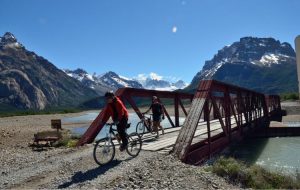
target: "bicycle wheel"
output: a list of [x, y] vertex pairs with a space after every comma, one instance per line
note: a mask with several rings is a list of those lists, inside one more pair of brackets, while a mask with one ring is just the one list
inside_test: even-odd
[[96, 163], [100, 165], [104, 165], [112, 161], [115, 155], [115, 146], [112, 140], [108, 138], [104, 138], [96, 142], [95, 146], [94, 147], [93, 156]]
[[128, 145], [126, 149], [127, 153], [131, 156], [136, 157], [139, 153], [141, 150], [142, 146], [142, 142], [141, 138], [138, 133], [134, 133], [129, 135], [128, 136]]
[[137, 123], [139, 124], [136, 125], [136, 133], [140, 135], [142, 137], [145, 132], [145, 126], [143, 122], [141, 121]]

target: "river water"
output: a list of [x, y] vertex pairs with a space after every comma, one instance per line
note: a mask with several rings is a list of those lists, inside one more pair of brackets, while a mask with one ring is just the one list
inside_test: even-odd
[[[73, 117], [65, 118], [62, 119], [62, 123], [74, 123], [91, 122], [96, 118], [99, 113], [98, 112], [96, 113], [91, 112], [77, 117]], [[138, 116], [134, 113], [129, 113], [129, 119], [128, 123], [131, 123], [131, 127], [128, 129], [127, 130], [128, 134], [133, 133], [131, 132], [136, 132], [136, 126], [137, 124], [140, 120]], [[85, 125], [85, 126], [73, 128], [72, 131], [74, 134], [81, 135], [86, 131], [89, 126], [87, 125]], [[108, 131], [108, 127], [106, 125], [100, 132], [96, 138], [97, 139], [99, 139], [105, 137]], [[165, 119], [161, 122], [161, 126], [162, 126], [165, 128], [170, 128], [172, 127], [167, 118], [166, 116]], [[181, 117], [180, 119], [179, 117], [179, 124], [182, 125], [185, 119], [186, 118]], [[171, 118], [173, 122], [174, 124], [175, 122], [175, 118], [172, 116]]]
[[298, 172], [300, 172], [300, 137], [278, 137], [274, 138], [264, 138], [248, 139], [238, 143], [229, 147], [231, 153], [234, 157], [245, 161], [251, 164], [256, 164], [261, 166], [272, 171], [281, 172], [281, 173], [294, 175]]
[[[300, 137], [281, 137], [279, 138], [263, 138], [249, 139], [235, 145], [230, 146], [229, 150], [234, 157], [244, 160], [250, 163], [254, 163], [259, 165], [267, 169], [274, 171], [278, 171], [287, 174], [295, 174], [296, 170], [300, 172]], [[96, 113], [91, 112], [77, 117], [71, 117], [62, 119], [62, 123], [71, 123], [90, 122], [94, 120], [98, 114], [98, 112]], [[128, 133], [135, 132], [136, 128], [136, 125], [140, 120], [135, 113], [130, 113], [129, 118], [129, 123], [131, 123], [131, 127], [128, 129]], [[73, 133], [81, 135], [86, 131], [89, 126], [82, 126], [84, 127], [74, 128]], [[106, 126], [100, 132], [96, 138], [97, 139], [105, 137], [108, 131]], [[167, 118], [161, 123], [164, 128], [170, 128], [171, 126]], [[180, 124], [183, 124], [185, 118], [180, 118]], [[174, 121], [174, 117], [170, 117]]]

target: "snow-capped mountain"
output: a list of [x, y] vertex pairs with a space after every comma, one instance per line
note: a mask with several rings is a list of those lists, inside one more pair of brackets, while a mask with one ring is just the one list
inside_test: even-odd
[[0, 37], [0, 46], [2, 46], [4, 48], [24, 48], [24, 46], [20, 43], [19, 43], [13, 34], [9, 32], [7, 32], [2, 36], [4, 37]]
[[178, 81], [172, 84], [172, 86], [176, 87], [178, 89], [182, 89], [186, 87], [187, 86], [187, 82], [186, 84], [183, 80], [178, 80]]
[[[176, 81], [176, 82], [172, 82], [169, 80], [165, 79], [165, 77], [161, 76], [160, 76], [157, 74], [152, 72], [149, 74], [140, 74], [136, 77], [134, 77], [134, 81], [135, 80], [142, 84], [145, 89], [159, 90], [168, 91], [172, 91], [185, 88], [188, 84], [181, 80]], [[174, 79], [172, 80], [174, 81]]]
[[124, 87], [141, 88], [143, 88], [143, 86], [138, 82], [134, 80], [118, 75], [115, 73], [111, 71], [106, 73], [100, 77], [99, 76], [99, 80], [103, 81], [106, 84], [111, 86], [116, 89]]
[[241, 40], [221, 49], [211, 60], [205, 62], [202, 70], [196, 74], [192, 81], [191, 85], [187, 89], [191, 90], [197, 88], [200, 80], [207, 79], [214, 79], [237, 85], [266, 93], [277, 93], [297, 91], [297, 82], [296, 67], [295, 52], [291, 45], [285, 42], [281, 43], [277, 40], [270, 38], [245, 37], [240, 39]]
[[67, 75], [46, 59], [39, 55], [25, 48], [16, 38], [12, 33], [6, 32], [0, 39], [0, 109], [7, 111], [11, 110], [30, 109], [42, 110], [46, 108], [56, 107], [75, 107], [81, 102], [88, 100], [97, 96], [96, 92], [86, 87], [76, 80], [67, 76]]
[[69, 76], [74, 78], [82, 82], [84, 85], [89, 87], [95, 90], [99, 95], [103, 95], [106, 91], [110, 91], [111, 90], [115, 91], [119, 88], [127, 87], [138, 88], [144, 88], [141, 84], [134, 80], [129, 79], [125, 77], [120, 76], [115, 73], [111, 71], [101, 75], [96, 75], [95, 73], [92, 75], [87, 73], [85, 70], [81, 69], [77, 69], [73, 71], [71, 70], [65, 69], [67, 70], [64, 70]]
[[156, 90], [173, 91], [179, 89], [185, 88], [188, 85], [181, 80], [180, 80], [174, 83], [168, 82], [170, 81], [154, 79], [147, 78], [145, 83], [144, 88], [149, 89]]
[[176, 81], [178, 82], [173, 83], [166, 80], [162, 80], [162, 77], [157, 77], [153, 76], [153, 72], [149, 77], [145, 77], [141, 78], [142, 77], [132, 79], [119, 75], [114, 72], [110, 71], [104, 74], [100, 75], [92, 74], [94, 75], [88, 74], [84, 69], [77, 69], [73, 71], [68, 69], [64, 70], [67, 75], [81, 81], [84, 85], [89, 87], [95, 90], [99, 95], [103, 95], [106, 91], [111, 90], [115, 91], [119, 88], [128, 87], [137, 88], [141, 88], [157, 90], [162, 90], [171, 91], [184, 88], [188, 85], [181, 80]]

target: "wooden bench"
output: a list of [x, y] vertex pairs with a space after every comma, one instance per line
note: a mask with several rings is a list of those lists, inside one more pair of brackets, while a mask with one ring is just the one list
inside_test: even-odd
[[39, 146], [41, 145], [40, 142], [45, 142], [47, 146], [48, 145], [52, 146], [54, 142], [58, 141], [61, 137], [59, 130], [62, 130], [61, 124], [61, 120], [59, 119], [55, 119], [57, 120], [51, 120], [51, 128], [57, 130], [53, 131], [41, 132], [34, 134], [34, 138], [33, 140], [35, 145]]

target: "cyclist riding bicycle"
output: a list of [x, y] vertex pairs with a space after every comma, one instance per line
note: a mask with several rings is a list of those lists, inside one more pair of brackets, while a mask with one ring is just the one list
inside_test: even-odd
[[152, 109], [153, 119], [153, 125], [154, 129], [157, 133], [157, 137], [156, 135], [157, 139], [159, 136], [158, 128], [160, 128], [162, 131], [162, 135], [164, 135], [164, 128], [160, 125], [161, 119], [164, 119], [164, 115], [163, 108], [162, 104], [159, 102], [157, 97], [155, 96], [153, 96], [152, 99], [152, 103], [149, 109], [145, 112], [143, 113], [146, 113], [150, 111], [150, 109]]
[[113, 92], [106, 92], [104, 96], [105, 96], [107, 103], [107, 109], [106, 113], [104, 117], [105, 119], [103, 120], [107, 120], [111, 117], [115, 124], [116, 124], [118, 133], [122, 141], [122, 143], [120, 146], [120, 151], [123, 151], [127, 147], [128, 141], [126, 137], [127, 136], [126, 132], [126, 128], [128, 123], [128, 112], [125, 106], [119, 98], [115, 96]]

